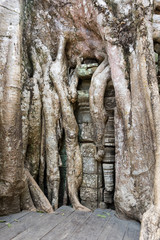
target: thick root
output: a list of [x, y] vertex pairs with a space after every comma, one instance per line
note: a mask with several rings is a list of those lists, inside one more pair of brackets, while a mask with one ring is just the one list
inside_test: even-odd
[[53, 209], [51, 205], [46, 197], [36, 182], [31, 175], [27, 169], [25, 171], [25, 175], [26, 173], [29, 188], [33, 202], [37, 210], [42, 211], [49, 213], [53, 213]]
[[21, 195], [21, 209], [24, 210], [32, 211], [36, 211], [36, 209], [32, 200], [28, 185], [28, 183], [27, 178], [25, 182], [25, 187], [23, 193]]
[[[48, 192], [48, 198], [52, 205], [55, 210], [58, 208], [59, 186], [60, 182], [59, 164], [58, 141], [58, 137], [57, 130], [58, 122], [60, 118], [60, 107], [59, 98], [54, 88], [52, 90], [50, 83], [49, 71], [52, 60], [50, 52], [46, 46], [45, 47], [39, 39], [35, 43], [35, 48], [32, 49], [32, 57], [34, 64], [35, 72], [38, 76], [39, 73], [39, 83], [42, 94], [43, 111], [44, 117], [44, 121], [45, 135], [46, 159], [47, 188]], [[42, 157], [42, 164], [44, 162]], [[42, 151], [43, 153], [43, 148]], [[42, 183], [42, 178], [41, 181]]]
[[160, 208], [153, 206], [145, 213], [144, 214], [142, 220], [141, 231], [140, 236], [140, 240], [159, 240], [160, 238]]
[[96, 144], [97, 148], [97, 153], [95, 157], [96, 160], [100, 162], [102, 161], [105, 152], [104, 150], [103, 141], [105, 129], [105, 127], [107, 119], [107, 114], [104, 107], [104, 96], [107, 83], [111, 76], [110, 75], [110, 66], [109, 68], [107, 59], [104, 59], [104, 60], [96, 70], [92, 77], [91, 82], [91, 84], [89, 92], [90, 110], [93, 122], [93, 124], [95, 131], [94, 140]]
[[[65, 48], [68, 37], [68, 34], [65, 34], [60, 37], [60, 42], [57, 56], [56, 61], [52, 63], [50, 70], [50, 75], [57, 92], [60, 99], [62, 113], [63, 119], [63, 126], [65, 130], [66, 145], [67, 157], [67, 178], [68, 192], [70, 200], [74, 208], [77, 209], [86, 210], [86, 208], [81, 205], [78, 198], [78, 189], [82, 182], [82, 160], [78, 143], [78, 126], [74, 114], [72, 106], [69, 100], [70, 98], [68, 91], [68, 87], [67, 76], [68, 73], [67, 68], [67, 62], [65, 54]], [[77, 83], [73, 84], [73, 81], [71, 86], [76, 86]], [[72, 93], [76, 91], [71, 91]], [[75, 99], [75, 97], [72, 98]]]

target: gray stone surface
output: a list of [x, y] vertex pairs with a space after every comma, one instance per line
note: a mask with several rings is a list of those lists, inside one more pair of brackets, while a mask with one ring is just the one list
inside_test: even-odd
[[82, 187], [80, 191], [80, 196], [83, 201], [88, 201], [89, 203], [89, 201], [93, 202], [97, 202], [98, 200], [97, 189], [90, 188], [86, 187], [87, 188]]
[[81, 152], [83, 157], [94, 157], [96, 152], [96, 146], [92, 143], [84, 143], [86, 144], [82, 144], [81, 147]]
[[105, 164], [107, 163], [103, 164], [103, 172], [104, 176], [105, 190], [111, 192], [114, 190], [114, 164]]
[[113, 192], [109, 192], [105, 190], [104, 191], [104, 202], [107, 203], [111, 204], [113, 201]]
[[93, 124], [91, 123], [87, 123], [89, 122], [85, 123], [79, 124], [79, 138], [80, 142], [93, 142], [93, 133], [94, 129], [93, 128]]
[[115, 148], [113, 147], [106, 147], [105, 150], [105, 154], [103, 160], [104, 163], [111, 163], [115, 162]]
[[104, 101], [105, 109], [108, 110], [114, 109], [116, 105], [115, 101], [115, 97], [105, 97]]
[[102, 176], [95, 174], [85, 174], [84, 172], [83, 177], [82, 187], [97, 188], [101, 187], [102, 185]]
[[79, 78], [84, 79], [90, 79], [97, 68], [98, 67], [98, 63], [92, 63], [88, 64], [81, 64], [77, 69], [77, 74]]
[[90, 157], [83, 157], [83, 173], [92, 174], [97, 174], [98, 172], [98, 166], [97, 162], [94, 158]]
[[77, 120], [78, 124], [87, 123], [91, 123], [92, 121], [92, 119], [89, 111], [87, 107], [80, 107], [77, 115]]
[[89, 200], [90, 201], [86, 201], [82, 200], [81, 203], [88, 208], [92, 210], [95, 210], [98, 206], [97, 200], [96, 202], [92, 202]]

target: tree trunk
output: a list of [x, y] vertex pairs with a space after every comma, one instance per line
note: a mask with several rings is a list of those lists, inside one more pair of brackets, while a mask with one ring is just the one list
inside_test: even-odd
[[0, 6], [0, 17], [1, 21], [0, 34], [0, 66], [1, 72], [0, 89], [0, 110], [1, 108], [0, 117], [0, 164], [0, 208], [1, 214], [14, 211], [20, 211], [20, 194], [24, 186], [24, 176], [22, 154], [22, 135], [20, 99], [21, 95], [21, 63], [22, 59], [21, 48], [21, 41], [22, 35], [20, 19], [22, 15], [22, 2], [14, 0], [14, 3], [10, 3], [10, 1], [2, 1], [2, 4]]
[[[24, 167], [24, 160], [22, 150], [22, 129], [21, 106], [21, 91], [22, 87], [21, 82], [21, 76], [22, 68], [21, 70], [22, 58], [22, 21], [23, 5], [21, 0], [15, 0], [14, 2], [6, 1], [0, 5], [0, 20], [1, 18], [0, 43], [1, 54], [0, 58], [1, 78], [0, 110], [1, 108], [0, 117], [0, 133], [1, 131], [0, 140], [0, 166], [0, 214], [6, 214], [14, 212], [18, 212], [22, 209], [26, 208], [31, 210], [35, 209], [28, 189], [27, 178]], [[47, 200], [42, 191], [39, 190], [39, 196], [41, 193], [41, 198], [39, 201], [40, 209], [49, 212], [53, 212], [51, 205], [47, 202], [41, 205], [41, 201]], [[32, 180], [29, 184], [31, 186], [35, 185]], [[34, 201], [35, 197], [33, 197]]]

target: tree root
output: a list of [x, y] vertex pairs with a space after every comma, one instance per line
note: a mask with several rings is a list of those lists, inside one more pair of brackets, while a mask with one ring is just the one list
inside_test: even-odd
[[[52, 207], [48, 200], [36, 182], [32, 176], [26, 168], [25, 172], [27, 179], [28, 185], [32, 200], [36, 209], [39, 211], [43, 211], [48, 213], [52, 213], [53, 211]], [[30, 201], [29, 207], [33, 206], [31, 202], [31, 198], [29, 201]], [[27, 194], [28, 190], [27, 192], [24, 194]], [[30, 209], [31, 211], [31, 208]]]
[[104, 60], [96, 70], [93, 75], [91, 81], [91, 85], [89, 91], [89, 92], [90, 112], [92, 117], [94, 129], [95, 129], [95, 133], [94, 137], [97, 148], [97, 152], [95, 158], [97, 161], [101, 162], [103, 158], [105, 152], [104, 151], [103, 141], [105, 129], [107, 118], [107, 114], [104, 107], [104, 96], [107, 83], [111, 76], [110, 75], [110, 67], [108, 66], [108, 62], [106, 58]]
[[[57, 209], [58, 207], [60, 177], [59, 170], [59, 164], [58, 141], [57, 127], [60, 117], [60, 109], [59, 98], [54, 88], [53, 89], [50, 85], [49, 69], [52, 59], [49, 51], [47, 47], [43, 45], [41, 41], [37, 40], [35, 43], [35, 48], [32, 49], [32, 59], [34, 64], [35, 74], [37, 78], [38, 76], [39, 81], [39, 85], [41, 90], [42, 96], [42, 100], [44, 120], [45, 136], [45, 142], [46, 152], [47, 182], [48, 198], [52, 205], [54, 209]], [[42, 178], [41, 181], [42, 183]]]
[[160, 208], [156, 207], [157, 206], [153, 206], [145, 213], [144, 214], [142, 220], [140, 236], [140, 240], [159, 240], [160, 238]]
[[[78, 197], [78, 190], [82, 182], [82, 160], [80, 151], [78, 143], [78, 126], [74, 114], [72, 106], [69, 100], [68, 86], [67, 69], [67, 62], [65, 54], [65, 49], [66, 43], [68, 39], [68, 34], [65, 33], [60, 36], [60, 42], [57, 56], [56, 60], [52, 64], [50, 70], [50, 75], [57, 92], [60, 99], [61, 107], [63, 122], [63, 126], [65, 131], [67, 158], [67, 178], [68, 192], [70, 200], [74, 208], [79, 210], [88, 211], [90, 210], [80, 204]], [[74, 85], [72, 82], [72, 86]]]

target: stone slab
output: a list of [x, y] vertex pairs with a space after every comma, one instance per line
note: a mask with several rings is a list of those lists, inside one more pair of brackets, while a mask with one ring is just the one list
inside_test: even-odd
[[90, 188], [86, 188], [82, 187], [81, 186], [80, 193], [81, 200], [86, 201], [97, 202], [98, 198], [97, 189]]
[[81, 153], [83, 157], [90, 157], [94, 158], [96, 152], [96, 148], [95, 144], [91, 143], [83, 143], [81, 146]]
[[82, 204], [83, 205], [88, 208], [92, 210], [95, 210], [98, 206], [97, 202], [85, 201], [82, 200], [81, 202]]
[[98, 166], [97, 161], [92, 157], [83, 157], [83, 173], [91, 174], [95, 174], [93, 173], [97, 174], [100, 170], [100, 168], [99, 170], [100, 166]]
[[113, 147], [106, 147], [105, 150], [105, 154], [103, 160], [104, 163], [111, 163], [115, 162], [115, 148]]
[[94, 174], [83, 174], [83, 178], [82, 187], [95, 188], [100, 188], [102, 185], [102, 176]]
[[79, 124], [79, 141], [82, 142], [93, 142], [93, 131], [94, 133], [93, 124], [88, 122], [86, 123]]
[[104, 101], [105, 109], [108, 110], [114, 109], [116, 105], [115, 98], [116, 97], [105, 97]]

